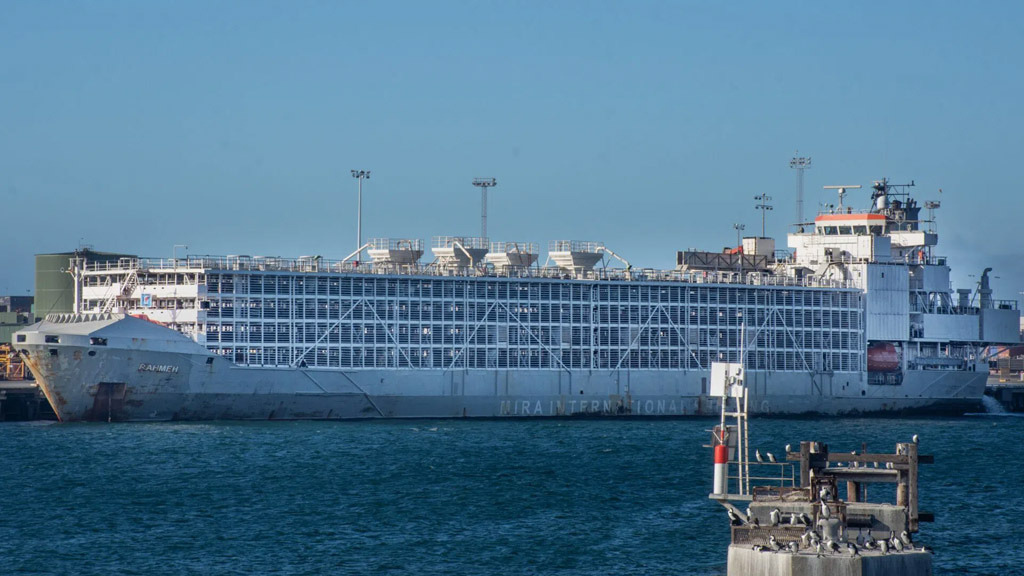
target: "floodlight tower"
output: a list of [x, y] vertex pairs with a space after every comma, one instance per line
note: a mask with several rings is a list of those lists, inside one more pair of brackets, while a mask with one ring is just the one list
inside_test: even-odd
[[358, 180], [357, 216], [357, 253], [355, 260], [358, 263], [361, 257], [363, 242], [362, 244], [361, 223], [361, 202], [362, 192], [361, 194], [363, 179], [370, 179], [370, 171], [366, 170], [351, 170], [351, 175]]
[[811, 157], [795, 157], [791, 159], [789, 166], [797, 171], [796, 202], [796, 221], [798, 225], [803, 225], [803, 193], [804, 171], [811, 167]]
[[[745, 225], [740, 223], [734, 223], [733, 226], [736, 231], [737, 237], [737, 247], [742, 249], [742, 232], [745, 228]], [[742, 273], [742, 268], [743, 254], [741, 249], [738, 249], [736, 253], [738, 257], [737, 259], [738, 265], [737, 263], [738, 272]]]
[[753, 198], [759, 202], [755, 207], [762, 211], [762, 231], [761, 238], [765, 238], [765, 220], [766, 212], [772, 210], [773, 206], [766, 204], [773, 198], [766, 194], [759, 194]]
[[481, 188], [481, 238], [487, 238], [487, 193], [488, 189], [497, 185], [496, 179], [492, 178], [474, 178], [472, 185]]

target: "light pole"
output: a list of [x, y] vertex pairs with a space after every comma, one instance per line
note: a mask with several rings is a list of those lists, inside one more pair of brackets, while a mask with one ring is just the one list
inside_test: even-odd
[[188, 245], [180, 244], [175, 244], [172, 248], [172, 253], [174, 265], [174, 267], [177, 267], [177, 263], [176, 250], [180, 247], [186, 249], [184, 250], [188, 250]]
[[765, 238], [765, 220], [766, 212], [772, 210], [772, 206], [766, 203], [772, 199], [772, 197], [766, 194], [759, 194], [753, 198], [758, 201], [756, 208], [762, 211], [762, 231], [761, 238]]
[[362, 244], [361, 223], [361, 192], [363, 180], [370, 178], [370, 171], [366, 170], [351, 170], [351, 175], [358, 180], [357, 216], [357, 249], [358, 253], [356, 257], [356, 265], [358, 266], [361, 255], [363, 243]]
[[797, 225], [801, 227], [803, 223], [803, 195], [804, 171], [811, 167], [811, 157], [795, 157], [791, 159], [789, 166], [797, 171], [796, 208]]
[[492, 178], [476, 178], [472, 181], [473, 186], [480, 187], [482, 192], [481, 209], [481, 238], [487, 238], [487, 194], [488, 188], [496, 186], [496, 179]]
[[736, 231], [737, 237], [737, 245], [738, 249], [736, 253], [737, 257], [737, 269], [738, 273], [742, 274], [742, 261], [743, 257], [742, 246], [742, 231], [745, 230], [745, 224], [735, 223], [734, 222], [733, 226]]

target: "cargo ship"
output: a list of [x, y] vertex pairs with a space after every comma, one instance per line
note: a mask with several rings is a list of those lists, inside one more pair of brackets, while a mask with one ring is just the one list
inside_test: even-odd
[[431, 262], [424, 262], [424, 243], [417, 239], [373, 239], [343, 260], [235, 255], [91, 262], [79, 256], [68, 259], [75, 289], [75, 313], [52, 315], [15, 334], [15, 345], [62, 421], [165, 421], [169, 420], [567, 417], [571, 416], [658, 417], [718, 414], [722, 399], [711, 394], [708, 383], [713, 363], [737, 363], [745, 368], [750, 413], [775, 415], [958, 412], [979, 407], [988, 373], [986, 347], [1020, 342], [1017, 302], [993, 300], [987, 268], [975, 289], [951, 290], [947, 260], [934, 252], [939, 237], [906, 186], [874, 181], [869, 208], [860, 211], [844, 205], [844, 195], [858, 187], [839, 188], [839, 201], [788, 234], [788, 250], [777, 250], [771, 237], [747, 237], [723, 252], [680, 251], [673, 269], [636, 269], [601, 242], [559, 241], [550, 243], [544, 266], [536, 243], [491, 241], [480, 237], [433, 237]]

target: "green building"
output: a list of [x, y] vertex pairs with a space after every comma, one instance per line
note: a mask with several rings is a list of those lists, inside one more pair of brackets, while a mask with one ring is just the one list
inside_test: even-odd
[[29, 296], [0, 296], [0, 344], [11, 343], [13, 333], [35, 322], [32, 312], [33, 297]]
[[41, 318], [50, 313], [69, 313], [74, 311], [74, 281], [69, 271], [73, 257], [84, 258], [88, 263], [117, 261], [121, 258], [133, 258], [137, 256], [125, 254], [101, 252], [86, 249], [72, 252], [36, 255], [35, 300], [35, 314]]

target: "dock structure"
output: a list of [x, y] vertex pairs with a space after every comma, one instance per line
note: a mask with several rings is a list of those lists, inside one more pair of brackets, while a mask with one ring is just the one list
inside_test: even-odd
[[[869, 453], [865, 446], [854, 452], [830, 452], [828, 445], [817, 442], [801, 442], [798, 450], [786, 449], [784, 459], [771, 458], [766, 462], [757, 450], [757, 462], [743, 462], [743, 458], [730, 458], [727, 464], [725, 492], [710, 495], [728, 509], [731, 524], [727, 574], [752, 576], [763, 575], [808, 576], [821, 575], [866, 575], [873, 574], [923, 576], [932, 574], [931, 552], [913, 541], [920, 523], [933, 520], [933, 516], [918, 509], [918, 466], [934, 462], [933, 456], [919, 454], [917, 441], [898, 443], [892, 454]], [[895, 484], [895, 498], [880, 502], [868, 502], [868, 485]], [[715, 428], [713, 446], [722, 439], [727, 453], [738, 454], [729, 441], [736, 430]], [[735, 502], [747, 503], [746, 511], [740, 511]], [[746, 482], [763, 483], [747, 489]], [[721, 486], [721, 478], [716, 478], [716, 486]]]

